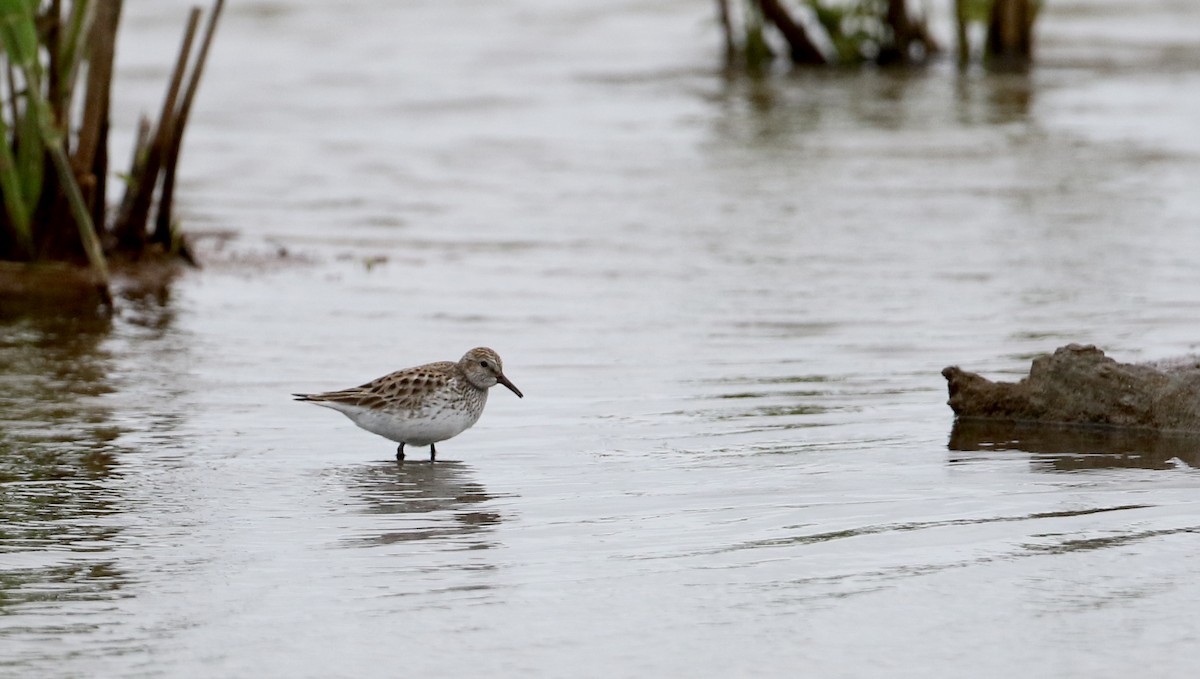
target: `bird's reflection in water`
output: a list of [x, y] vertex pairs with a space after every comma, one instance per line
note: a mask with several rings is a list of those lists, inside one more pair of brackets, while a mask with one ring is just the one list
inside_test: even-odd
[[[1179, 466], [1200, 467], [1200, 434], [1079, 426], [983, 420], [957, 420], [952, 428], [948, 449], [959, 452], [1012, 450], [1035, 454], [1035, 469], [1051, 471], [1074, 471], [1090, 469], [1119, 468], [1168, 469]], [[967, 461], [965, 457], [951, 456], [951, 463]]]
[[383, 545], [419, 540], [438, 540], [465, 549], [485, 549], [493, 545], [487, 538], [491, 527], [503, 520], [500, 513], [486, 510], [486, 504], [495, 498], [475, 480], [470, 465], [456, 461], [441, 461], [434, 463], [385, 461], [339, 470], [338, 476], [355, 502], [356, 513], [370, 516], [368, 534], [351, 537], [348, 544], [362, 546]]

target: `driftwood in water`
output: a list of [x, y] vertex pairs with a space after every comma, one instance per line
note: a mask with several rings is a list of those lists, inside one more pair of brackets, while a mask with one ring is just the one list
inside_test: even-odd
[[1124, 364], [1111, 359], [1094, 346], [1071, 344], [1033, 361], [1029, 376], [1016, 383], [995, 382], [952, 365], [941, 372], [948, 382], [949, 404], [958, 417], [1098, 425], [1149, 429], [1200, 432], [1200, 360], [1189, 359], [1151, 364]]

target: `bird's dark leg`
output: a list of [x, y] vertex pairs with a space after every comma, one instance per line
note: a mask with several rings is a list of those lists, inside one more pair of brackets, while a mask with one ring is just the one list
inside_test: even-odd
[[405, 459], [404, 448], [405, 444], [402, 442], [400, 442], [396, 454], [396, 461], [402, 461]]
[[436, 461], [436, 448], [435, 444], [431, 444], [431, 450], [430, 461], [431, 463]]

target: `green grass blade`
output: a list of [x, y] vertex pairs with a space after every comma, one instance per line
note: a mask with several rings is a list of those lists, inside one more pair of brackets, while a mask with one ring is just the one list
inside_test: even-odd
[[6, 52], [11, 62], [23, 71], [37, 63], [38, 37], [34, 17], [37, 0], [0, 0], [0, 32]]
[[18, 243], [27, 253], [32, 254], [33, 246], [32, 242], [31, 215], [28, 203], [24, 202], [22, 183], [12, 149], [8, 144], [9, 130], [2, 117], [0, 117], [0, 190], [11, 227]]
[[0, 30], [5, 48], [14, 66], [22, 73], [26, 86], [27, 116], [36, 121], [36, 128], [54, 166], [78, 229], [88, 259], [99, 280], [99, 285], [106, 301], [110, 303], [108, 268], [96, 229], [66, 153], [62, 132], [56, 126], [53, 112], [45, 94], [40, 90], [41, 68], [37, 53], [37, 33], [33, 18], [38, 0], [0, 0]]
[[17, 171], [20, 178], [23, 203], [31, 208], [38, 204], [43, 188], [45, 164], [45, 151], [34, 108], [27, 103], [24, 113], [17, 122], [16, 133], [19, 140], [16, 152]]
[[84, 41], [91, 23], [92, 3], [87, 0], [75, 0], [71, 7], [71, 12], [66, 24], [58, 61], [58, 73], [65, 101], [61, 103], [61, 110], [70, 110], [70, 98], [75, 89], [75, 82], [80, 70], [80, 66], [85, 54]]
[[[18, 239], [28, 251], [32, 252], [32, 234], [31, 215], [37, 196], [31, 202], [29, 198], [34, 189], [40, 196], [42, 167], [40, 157], [36, 163], [37, 178], [31, 178], [26, 173], [34, 169], [35, 162], [29, 158], [35, 149], [40, 152], [42, 146], [34, 117], [27, 113], [13, 122], [17, 127], [17, 139], [21, 139], [17, 153], [9, 145], [9, 131], [5, 125], [0, 154], [0, 188], [3, 192], [6, 212]], [[37, 0], [0, 0], [0, 45], [10, 63], [26, 74], [26, 89], [32, 89], [36, 85], [39, 73], [37, 56], [38, 42], [34, 14]], [[29, 82], [29, 74], [33, 75], [34, 81]], [[19, 93], [9, 92], [15, 98]]]

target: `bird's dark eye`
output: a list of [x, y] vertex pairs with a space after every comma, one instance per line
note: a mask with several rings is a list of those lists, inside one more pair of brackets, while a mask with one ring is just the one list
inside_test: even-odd
[[488, 361], [484, 360], [480, 362], [481, 367], [486, 368], [490, 367]]

